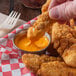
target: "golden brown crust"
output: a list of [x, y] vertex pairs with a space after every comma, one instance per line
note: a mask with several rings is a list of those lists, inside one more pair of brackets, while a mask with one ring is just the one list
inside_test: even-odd
[[51, 1], [52, 0], [47, 0], [47, 1], [42, 7], [42, 14], [41, 14], [33, 25], [33, 26], [32, 30], [30, 27], [27, 32], [27, 37], [31, 39], [31, 40], [35, 39], [36, 40], [40, 38], [40, 37], [44, 35], [45, 32], [48, 32], [50, 35], [51, 37], [51, 32], [53, 23], [57, 22], [56, 21], [56, 20], [51, 19], [49, 16], [48, 8]]
[[39, 38], [44, 35], [45, 32], [49, 32], [51, 35], [51, 32], [52, 26], [55, 21], [55, 20], [50, 19], [48, 12], [49, 11], [47, 11], [43, 13], [38, 17], [38, 21], [37, 19], [36, 21], [33, 25], [33, 30], [34, 28], [33, 32], [30, 27], [28, 30], [27, 35], [28, 38], [33, 39]]
[[65, 50], [62, 56], [66, 63], [67, 64], [70, 66], [75, 67], [76, 67], [76, 44], [73, 44], [70, 48]]
[[37, 75], [38, 76], [76, 76], [76, 68], [72, 68], [66, 65], [64, 62], [55, 61], [53, 62], [44, 63], [40, 66], [42, 67], [38, 70]]
[[70, 26], [74, 29], [76, 29], [75, 22], [74, 18], [73, 20], [72, 18], [70, 21]]
[[23, 62], [27, 67], [28, 68], [32, 71], [35, 72], [39, 69], [40, 64], [39, 60], [40, 56], [31, 54], [25, 54], [22, 56], [22, 60]]
[[65, 24], [59, 25], [61, 24], [56, 23], [53, 25], [52, 32], [52, 41], [54, 44], [54, 48], [58, 49], [58, 51], [62, 56], [62, 54], [66, 48], [69, 48], [72, 44], [76, 43], [76, 38], [75, 37], [76, 31], [67, 25]]
[[22, 60], [25, 65], [31, 70], [35, 73], [37, 72], [41, 65], [43, 63], [51, 61], [58, 61], [56, 60], [61, 61], [63, 60], [59, 57], [52, 57], [45, 55], [41, 55], [41, 56], [33, 54], [25, 54], [22, 56]]
[[43, 13], [47, 11], [48, 11], [49, 3], [50, 5], [51, 0], [47, 0], [45, 4], [43, 5], [41, 10], [42, 12]]
[[[52, 31], [52, 41], [54, 45], [54, 48], [56, 48], [58, 53], [61, 55], [66, 63], [71, 66], [76, 67], [76, 59], [75, 61], [76, 55], [76, 47], [75, 49], [76, 45], [75, 46], [76, 42], [76, 30], [73, 28], [72, 28], [65, 24], [60, 25], [57, 23], [56, 22], [53, 26]], [[72, 49], [70, 48], [73, 47]], [[73, 50], [73, 48], [74, 48], [74, 49]]]

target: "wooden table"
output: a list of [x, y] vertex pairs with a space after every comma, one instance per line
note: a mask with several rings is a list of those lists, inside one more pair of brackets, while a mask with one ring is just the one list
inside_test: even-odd
[[[14, 10], [20, 12], [21, 12], [21, 19], [26, 20], [24, 21], [28, 21], [37, 16], [40, 14], [40, 9], [33, 9], [27, 8], [21, 4], [20, 0], [14, 0], [15, 4], [14, 2]], [[11, 0], [0, 0], [0, 12], [8, 15], [9, 13], [9, 8], [10, 5], [9, 1]]]

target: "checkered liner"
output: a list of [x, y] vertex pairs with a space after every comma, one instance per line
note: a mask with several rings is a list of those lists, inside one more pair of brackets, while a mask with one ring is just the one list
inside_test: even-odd
[[23, 52], [20, 51], [13, 46], [13, 44], [12, 40], [15, 35], [15, 34], [24, 29], [26, 29], [32, 25], [37, 19], [38, 18], [34, 18], [34, 19], [23, 25], [13, 31], [4, 37], [2, 38], [0, 38], [0, 76], [34, 76], [33, 73], [28, 70], [22, 62], [21, 59], [21, 55], [22, 57]]

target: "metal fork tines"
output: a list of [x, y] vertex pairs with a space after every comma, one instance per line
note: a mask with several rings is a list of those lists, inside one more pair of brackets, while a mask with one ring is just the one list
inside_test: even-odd
[[15, 12], [17, 11], [12, 11], [5, 21], [2, 23], [0, 27], [8, 29], [12, 29], [16, 24], [21, 14], [22, 13]]

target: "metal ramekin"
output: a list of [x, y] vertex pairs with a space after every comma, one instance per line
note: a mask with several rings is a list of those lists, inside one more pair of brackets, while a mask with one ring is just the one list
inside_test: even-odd
[[39, 51], [35, 51], [33, 52], [25, 50], [23, 50], [16, 46], [15, 41], [16, 37], [21, 37], [25, 35], [26, 37], [27, 31], [28, 30], [24, 30], [22, 31], [21, 31], [14, 36], [13, 43], [16, 48], [21, 51], [24, 51], [25, 53], [38, 54], [44, 54], [45, 53], [47, 48], [49, 47], [51, 40], [50, 35], [46, 32], [44, 36], [46, 36], [48, 38], [49, 42], [49, 44], [47, 45], [48, 46], [43, 49]]

